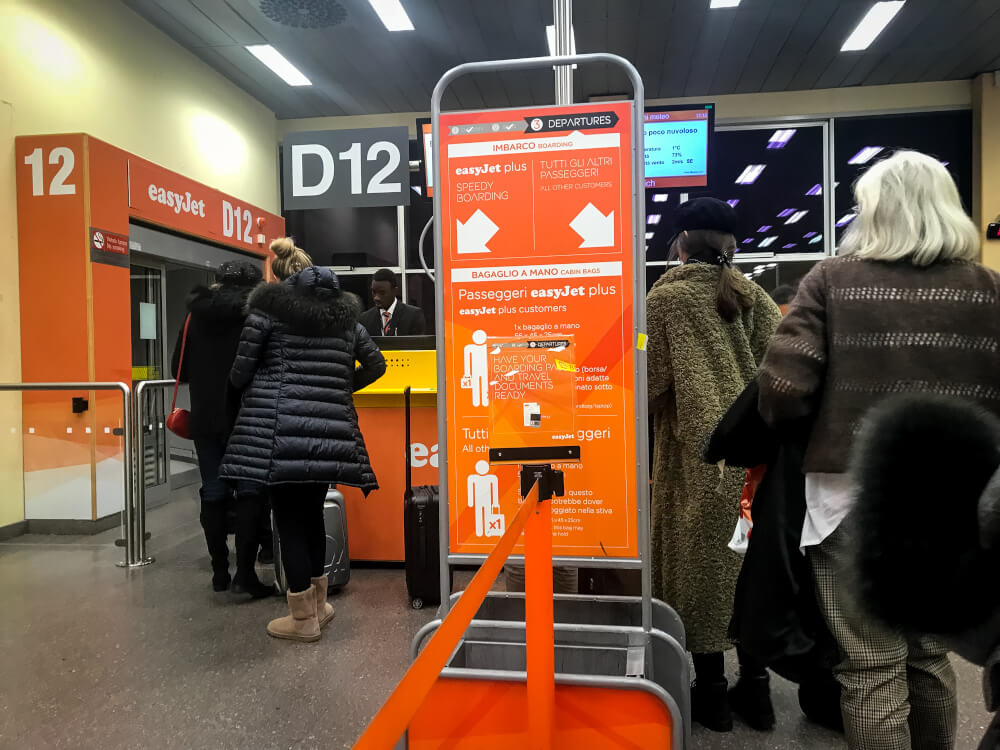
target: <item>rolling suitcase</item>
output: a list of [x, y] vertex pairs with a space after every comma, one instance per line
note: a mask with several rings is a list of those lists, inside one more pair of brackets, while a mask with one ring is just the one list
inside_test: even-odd
[[[350, 567], [345, 500], [337, 488], [330, 486], [324, 504], [324, 516], [326, 535], [326, 551], [325, 572], [328, 577], [328, 589], [333, 590], [340, 589], [350, 581]], [[272, 519], [274, 553], [275, 581], [283, 594], [287, 587], [280, 554], [280, 539]]]
[[412, 487], [411, 456], [410, 391], [408, 387], [404, 393], [405, 409], [406, 488], [404, 495], [404, 546], [406, 586], [411, 606], [415, 609], [420, 609], [427, 605], [438, 606], [441, 598], [440, 582], [439, 507], [439, 487], [432, 485]]

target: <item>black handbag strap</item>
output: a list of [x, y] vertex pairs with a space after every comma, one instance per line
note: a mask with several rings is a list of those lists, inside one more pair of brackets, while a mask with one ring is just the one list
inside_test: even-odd
[[179, 359], [177, 377], [175, 381], [175, 386], [171, 408], [171, 413], [176, 407], [176, 402], [180, 383], [183, 372], [183, 365], [189, 326], [191, 315], [190, 313], [186, 316], [182, 337], [181, 349]]

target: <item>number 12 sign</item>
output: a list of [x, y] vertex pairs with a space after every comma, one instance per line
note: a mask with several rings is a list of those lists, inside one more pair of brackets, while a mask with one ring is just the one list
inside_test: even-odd
[[409, 205], [409, 136], [407, 127], [377, 128], [302, 132], [286, 135], [282, 143], [282, 166], [283, 206], [284, 210], [319, 209], [337, 206], [361, 207]]

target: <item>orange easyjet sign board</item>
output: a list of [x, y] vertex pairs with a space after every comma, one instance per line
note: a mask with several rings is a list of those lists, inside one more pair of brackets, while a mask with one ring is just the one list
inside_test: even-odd
[[205, 185], [172, 172], [144, 159], [130, 156], [128, 163], [129, 210], [132, 215], [165, 227], [258, 253], [264, 252], [264, 242], [284, 233], [283, 219]]
[[[488, 554], [520, 504], [517, 467], [489, 465], [487, 448], [531, 445], [533, 428], [539, 428], [539, 445], [569, 444], [581, 447], [581, 464], [564, 464], [566, 497], [553, 499], [554, 555], [638, 558], [635, 431], [633, 319], [632, 123], [630, 102], [443, 114], [440, 119], [442, 266], [447, 425], [448, 510], [451, 554]], [[551, 345], [565, 350], [548, 358], [531, 352]], [[546, 389], [574, 389], [556, 403]], [[491, 434], [491, 427], [500, 414], [505, 435]], [[490, 405], [496, 397], [507, 400], [499, 410]], [[504, 377], [524, 384], [505, 388]], [[564, 412], [568, 403], [574, 411], [571, 419]], [[511, 348], [520, 339], [528, 348]]]

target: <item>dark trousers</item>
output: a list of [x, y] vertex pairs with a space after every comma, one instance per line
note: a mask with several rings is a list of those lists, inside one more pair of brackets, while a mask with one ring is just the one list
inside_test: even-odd
[[193, 438], [202, 482], [201, 498], [205, 503], [218, 502], [226, 502], [229, 498], [231, 493], [228, 484], [219, 478], [219, 471], [227, 445], [227, 437], [217, 435], [215, 436], [197, 436]]
[[326, 536], [324, 518], [324, 502], [328, 488], [328, 484], [305, 483], [274, 485], [269, 488], [280, 545], [281, 559], [285, 572], [288, 590], [294, 593], [302, 592], [310, 588], [312, 578], [324, 575]]

